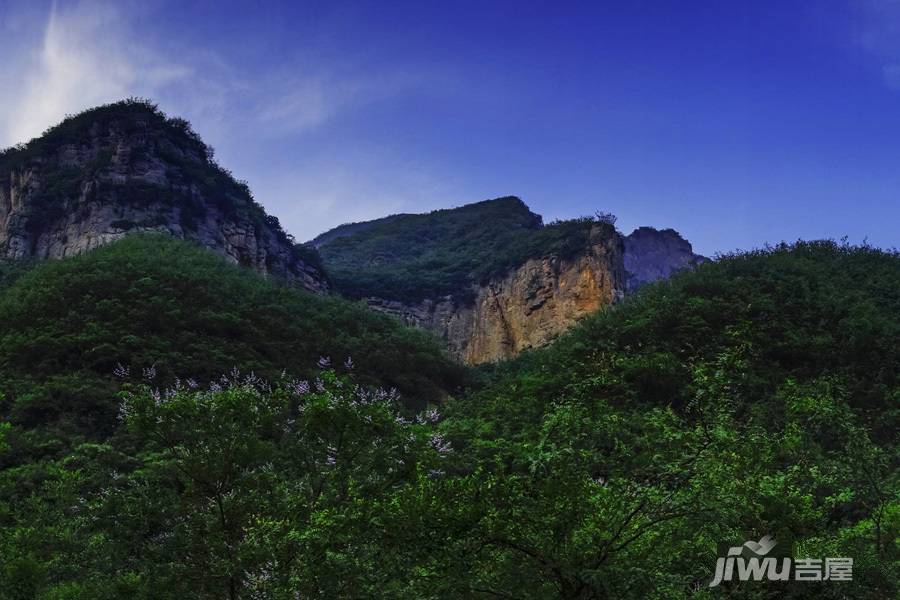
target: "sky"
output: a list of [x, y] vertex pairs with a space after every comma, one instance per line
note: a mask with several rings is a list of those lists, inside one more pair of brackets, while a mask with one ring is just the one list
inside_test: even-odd
[[799, 239], [833, 238], [888, 247], [900, 247], [900, 0], [737, 1], [655, 0], [573, 2], [432, 0], [375, 2], [88, 1], [0, 0], [0, 147], [26, 141], [69, 114], [129, 96], [152, 98], [169, 116], [183, 116], [215, 150], [218, 162], [249, 183], [257, 200], [301, 241], [337, 225], [402, 212], [424, 212], [507, 195], [519, 196], [546, 221], [610, 211], [625, 234], [642, 225], [676, 228], [706, 256]]

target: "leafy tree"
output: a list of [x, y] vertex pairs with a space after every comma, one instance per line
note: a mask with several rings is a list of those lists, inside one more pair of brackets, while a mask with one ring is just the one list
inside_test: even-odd
[[[894, 341], [900, 328], [900, 257], [892, 253], [820, 241], [726, 257], [647, 288], [615, 309], [592, 316], [550, 346], [481, 373], [485, 383], [412, 418], [392, 394], [369, 387], [363, 368], [326, 364], [305, 374], [272, 375], [270, 385], [254, 375], [232, 375], [202, 385], [169, 372], [148, 370], [167, 392], [141, 380], [137, 370], [126, 378], [119, 420], [108, 437], [94, 441], [58, 421], [6, 427], [0, 457], [0, 598], [297, 598], [717, 598], [893, 598], [900, 588], [900, 458], [896, 444], [900, 354]], [[853, 581], [816, 584], [728, 582], [709, 588], [719, 547], [774, 534], [779, 548], [796, 558], [853, 557]], [[37, 322], [41, 329], [74, 316], [62, 311]]]
[[[229, 374], [205, 390], [190, 381], [161, 392], [144, 385], [127, 389], [122, 399], [121, 416], [125, 430], [108, 445], [84, 445], [46, 471], [47, 487], [27, 498], [33, 519], [2, 537], [4, 551], [17, 558], [6, 563], [3, 590], [16, 578], [29, 584], [18, 597], [115, 597], [123, 593], [150, 598], [227, 597], [374, 596], [380, 583], [378, 564], [384, 533], [379, 527], [378, 506], [406, 482], [441, 465], [448, 449], [428, 419], [407, 420], [394, 392], [360, 387], [350, 377], [326, 368], [312, 381], [284, 379], [271, 386], [252, 375]], [[74, 466], [91, 454], [101, 463], [112, 459], [118, 464], [98, 489], [90, 472]], [[78, 544], [91, 544], [91, 555], [84, 554]], [[130, 459], [117, 454], [120, 449], [131, 453]]]

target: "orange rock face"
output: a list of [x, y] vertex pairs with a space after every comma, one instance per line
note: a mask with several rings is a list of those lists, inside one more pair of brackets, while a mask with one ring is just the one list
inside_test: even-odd
[[475, 364], [495, 361], [512, 357], [527, 349], [544, 346], [585, 316], [612, 304], [622, 297], [624, 288], [621, 250], [616, 240], [592, 237], [592, 243], [583, 253], [567, 259], [549, 256], [530, 260], [500, 279], [480, 288], [472, 310], [470, 335], [456, 349], [451, 346], [466, 363]]
[[510, 358], [529, 348], [540, 347], [550, 342], [585, 316], [610, 305], [622, 298], [626, 287], [621, 238], [617, 234], [610, 235], [599, 227], [593, 229], [584, 250], [565, 258], [553, 254], [533, 258], [502, 276], [475, 288], [474, 301], [458, 304], [451, 296], [412, 305], [372, 298], [368, 300], [372, 308], [398, 317], [407, 323], [432, 331], [444, 341], [453, 356], [468, 364], [488, 363]]

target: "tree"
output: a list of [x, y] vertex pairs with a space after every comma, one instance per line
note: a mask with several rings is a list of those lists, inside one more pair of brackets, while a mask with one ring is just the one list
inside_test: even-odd
[[272, 386], [253, 376], [228, 375], [210, 389], [199, 390], [191, 381], [163, 393], [141, 388], [127, 393], [122, 405], [122, 416], [129, 429], [145, 443], [140, 464], [104, 506], [108, 515], [127, 508], [155, 516], [149, 531], [123, 528], [152, 541], [140, 553], [169, 558], [163, 569], [155, 560], [146, 566], [163, 588], [198, 597], [293, 597], [294, 592], [342, 597], [369, 594], [381, 578], [377, 564], [386, 548], [378, 544], [382, 535], [376, 514], [379, 501], [440, 461], [447, 449], [428, 420], [414, 421], [401, 416], [395, 393], [358, 387], [351, 378], [327, 368], [313, 381], [283, 380]]

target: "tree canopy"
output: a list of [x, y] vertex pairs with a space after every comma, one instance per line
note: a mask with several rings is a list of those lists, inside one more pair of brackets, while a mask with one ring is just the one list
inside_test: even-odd
[[[236, 371], [204, 382], [158, 369], [123, 372], [111, 432], [88, 440], [56, 426], [56, 435], [70, 440], [68, 452], [49, 454], [38, 412], [0, 428], [0, 597], [11, 598], [551, 598], [893, 598], [900, 590], [900, 489], [897, 439], [900, 389], [900, 255], [871, 248], [816, 241], [728, 256], [644, 289], [621, 305], [588, 318], [550, 346], [481, 372], [482, 384], [412, 416], [372, 376], [410, 367], [399, 356], [386, 366], [312, 360], [304, 373], [266, 376]], [[796, 558], [852, 557], [852, 582], [728, 582], [709, 588], [719, 548], [768, 534]], [[61, 336], [54, 323], [77, 323], [71, 331], [92, 331], [97, 324], [77, 324], [88, 304], [72, 294], [73, 310], [37, 303], [51, 314], [29, 313], [44, 343]], [[0, 298], [0, 306], [25, 307], [28, 290], [59, 266], [44, 266], [18, 279]], [[193, 280], [194, 312], [204, 312], [195, 298], [244, 288], [212, 277]], [[126, 289], [154, 270], [135, 259]], [[133, 347], [153, 349], [161, 338], [145, 337]], [[178, 264], [179, 258], [162, 253], [149, 262]], [[3, 370], [28, 368], [6, 355]], [[101, 293], [88, 277], [78, 293]], [[286, 293], [259, 282], [267, 297]], [[111, 259], [128, 245], [97, 255]], [[76, 346], [87, 361], [92, 346]], [[183, 367], [191, 367], [196, 355], [185, 355]], [[166, 318], [140, 327], [165, 327]], [[45, 286], [46, 298], [63, 297]], [[3, 307], [0, 315], [25, 314]]]
[[586, 248], [591, 227], [604, 227], [610, 235], [615, 235], [611, 219], [582, 218], [543, 225], [540, 215], [533, 214], [519, 198], [506, 197], [424, 214], [399, 215], [376, 222], [343, 226], [349, 234], [333, 238], [330, 231], [320, 237], [326, 240], [319, 248], [324, 266], [336, 288], [342, 293], [352, 298], [374, 297], [412, 302], [449, 295], [464, 300], [472, 294], [472, 285], [502, 274], [532, 258], [554, 254], [566, 257]]

